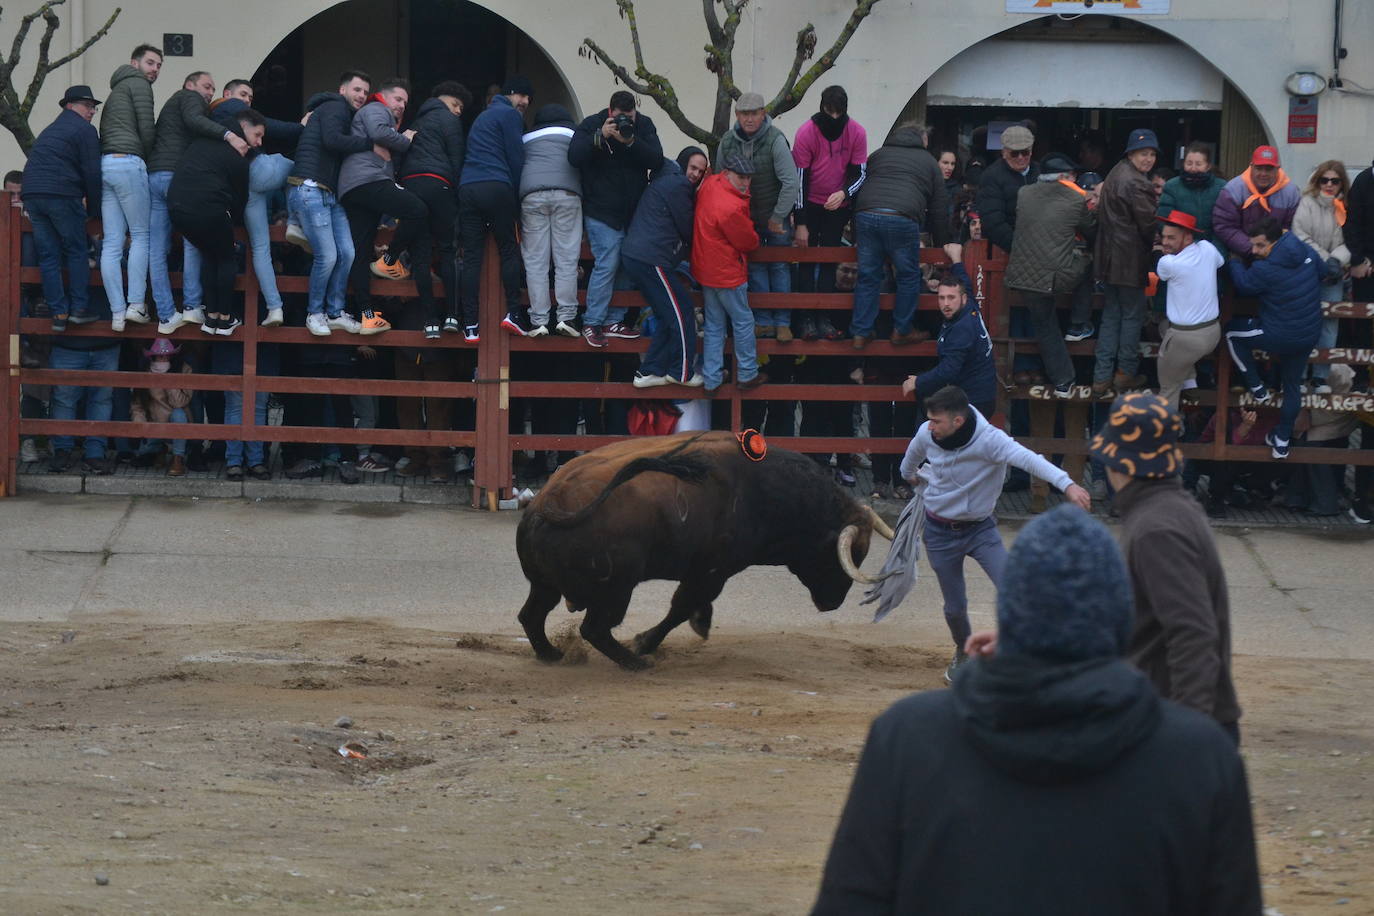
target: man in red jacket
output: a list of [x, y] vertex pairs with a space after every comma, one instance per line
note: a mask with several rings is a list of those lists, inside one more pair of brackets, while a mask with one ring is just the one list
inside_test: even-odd
[[697, 193], [691, 266], [694, 275], [701, 284], [704, 298], [704, 342], [703, 371], [706, 394], [712, 397], [723, 382], [723, 356], [727, 316], [733, 329], [738, 383], [741, 390], [749, 390], [767, 381], [767, 377], [758, 371], [754, 333], [754, 318], [747, 299], [748, 279], [745, 255], [759, 247], [759, 239], [749, 212], [749, 190], [754, 170], [752, 163], [745, 157], [733, 155], [726, 157], [721, 173], [706, 177]]

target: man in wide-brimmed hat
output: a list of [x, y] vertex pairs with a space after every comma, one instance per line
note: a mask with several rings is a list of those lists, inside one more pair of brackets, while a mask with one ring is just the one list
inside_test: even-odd
[[1217, 270], [1225, 263], [1222, 255], [1211, 242], [1199, 237], [1199, 228], [1195, 215], [1179, 210], [1172, 210], [1156, 219], [1162, 224], [1161, 246], [1164, 252], [1155, 269], [1160, 279], [1167, 282], [1166, 307], [1168, 326], [1164, 332], [1157, 365], [1160, 388], [1159, 393], [1174, 410], [1178, 410], [1180, 393], [1184, 387], [1195, 387], [1196, 362], [1215, 351], [1220, 338], [1219, 312], [1217, 289]]

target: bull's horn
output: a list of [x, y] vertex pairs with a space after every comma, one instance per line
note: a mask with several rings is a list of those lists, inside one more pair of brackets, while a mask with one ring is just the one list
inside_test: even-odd
[[866, 574], [855, 565], [852, 558], [851, 548], [853, 541], [859, 530], [856, 525], [847, 525], [841, 532], [837, 541], [837, 551], [839, 560], [844, 570], [853, 580], [862, 584], [878, 584], [886, 577], [876, 577]]
[[870, 505], [866, 504], [862, 506], [872, 523], [873, 530], [886, 539], [890, 541], [894, 539], [895, 534], [893, 530]]

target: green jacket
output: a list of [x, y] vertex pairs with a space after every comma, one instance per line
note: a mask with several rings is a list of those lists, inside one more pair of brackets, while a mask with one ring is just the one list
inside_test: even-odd
[[1088, 209], [1086, 192], [1056, 181], [1037, 181], [1019, 190], [1016, 205], [1016, 228], [1004, 282], [1010, 288], [1044, 294], [1068, 293], [1075, 289], [1086, 274], [1090, 264], [1087, 247], [1096, 229], [1096, 214]]
[[723, 163], [730, 154], [738, 154], [751, 161], [755, 169], [750, 194], [750, 216], [758, 226], [774, 219], [785, 222], [800, 200], [801, 180], [785, 135], [772, 122], [772, 118], [766, 115], [763, 125], [752, 137], [746, 138], [737, 124], [722, 137], [717, 154], [717, 163]]
[[224, 125], [209, 118], [209, 105], [201, 95], [194, 90], [182, 88], [175, 93], [164, 105], [158, 116], [156, 124], [156, 142], [148, 163], [148, 172], [174, 171], [186, 149], [194, 139], [201, 137], [212, 139], [222, 139], [227, 131]]
[[1213, 209], [1226, 181], [1214, 174], [1207, 186], [1200, 189], [1193, 188], [1184, 183], [1181, 177], [1170, 178], [1166, 183], [1160, 197], [1157, 210], [1158, 216], [1167, 216], [1170, 211], [1179, 210], [1194, 216], [1200, 231], [1198, 237], [1213, 242], [1220, 250], [1225, 251], [1225, 244], [1219, 244], [1213, 230]]
[[138, 156], [146, 161], [152, 154], [155, 136], [153, 85], [135, 68], [126, 64], [116, 69], [110, 80], [110, 91], [102, 106], [100, 128], [101, 154], [125, 154]]

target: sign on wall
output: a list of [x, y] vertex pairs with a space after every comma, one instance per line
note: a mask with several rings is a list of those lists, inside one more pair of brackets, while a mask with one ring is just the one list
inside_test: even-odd
[[1170, 0], [1006, 0], [1006, 12], [1011, 13], [1021, 13], [1041, 15], [1054, 14], [1166, 15], [1170, 12]]
[[1317, 143], [1318, 100], [1316, 96], [1290, 97], [1288, 125], [1288, 143]]

